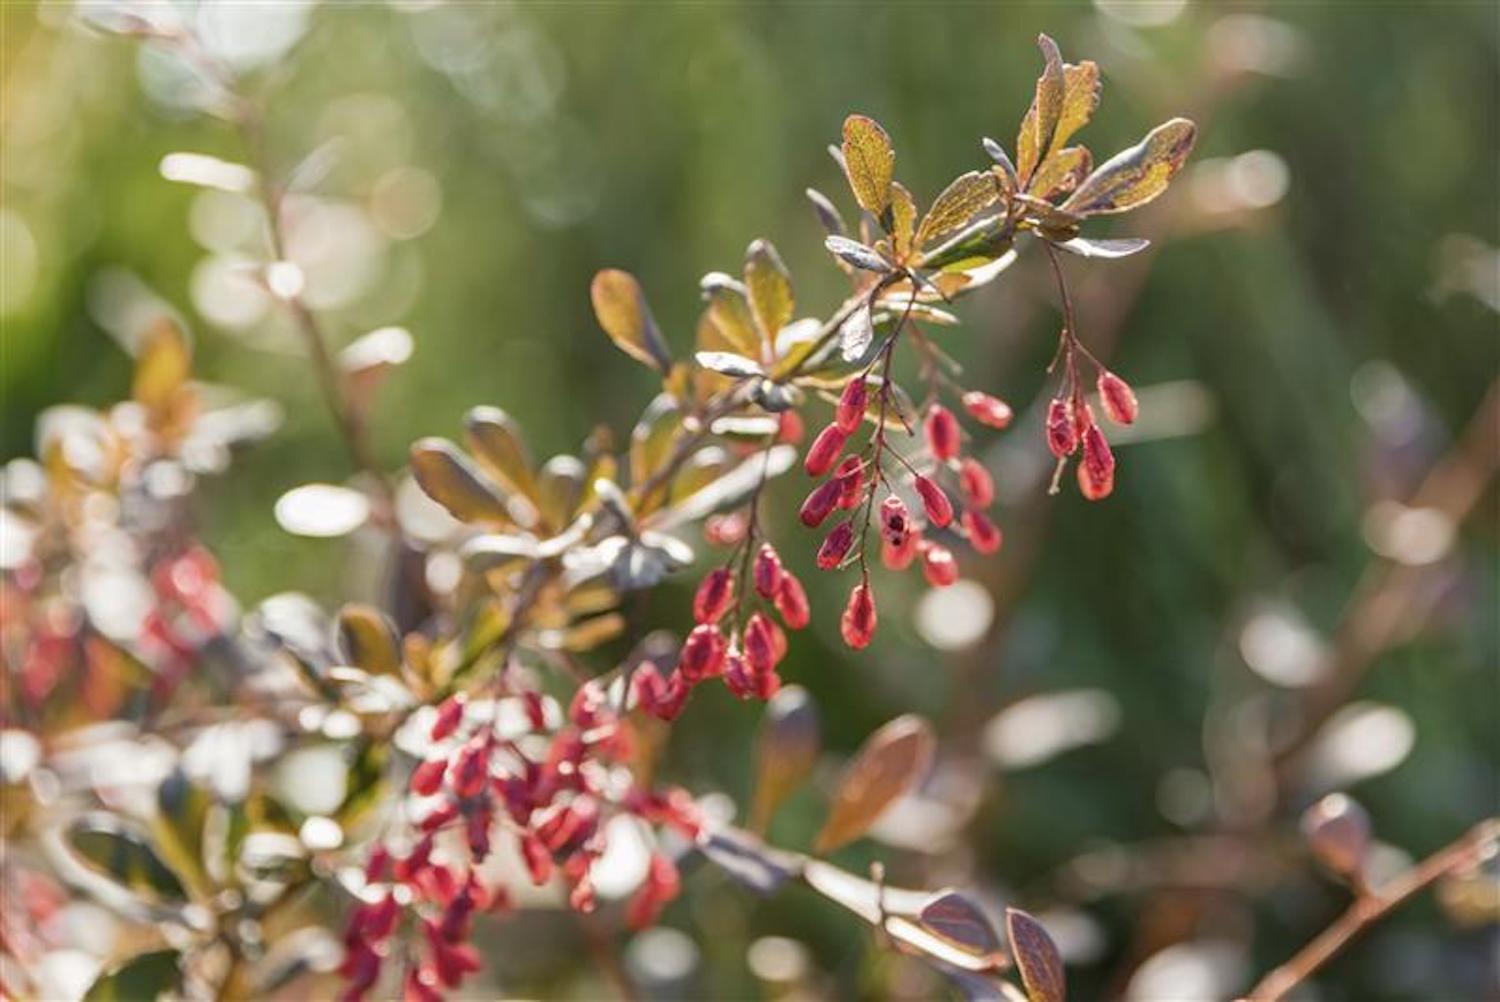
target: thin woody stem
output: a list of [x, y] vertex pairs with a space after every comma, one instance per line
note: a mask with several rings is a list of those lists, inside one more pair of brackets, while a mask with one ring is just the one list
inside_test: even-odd
[[1248, 1002], [1277, 1002], [1319, 970], [1358, 936], [1408, 899], [1443, 877], [1478, 863], [1495, 852], [1500, 838], [1500, 818], [1490, 818], [1475, 826], [1464, 836], [1378, 888], [1359, 896], [1343, 914], [1288, 961], [1265, 976], [1247, 995]]

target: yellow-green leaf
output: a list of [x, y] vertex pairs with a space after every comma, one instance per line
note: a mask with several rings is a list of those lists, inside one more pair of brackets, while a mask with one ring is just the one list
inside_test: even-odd
[[1186, 160], [1196, 139], [1196, 126], [1189, 120], [1177, 118], [1155, 128], [1138, 144], [1112, 157], [1093, 172], [1061, 207], [1064, 211], [1083, 216], [1121, 212], [1149, 202], [1161, 193]]
[[98, 978], [83, 996], [83, 1002], [153, 1002], [164, 994], [174, 993], [181, 980], [180, 951], [173, 949], [165, 949], [136, 955]]
[[859, 206], [879, 217], [890, 204], [891, 186], [894, 176], [894, 151], [888, 135], [882, 127], [872, 119], [862, 115], [850, 115], [844, 122], [842, 152], [851, 187]]
[[1092, 61], [1086, 60], [1078, 65], [1068, 64], [1064, 67], [1064, 91], [1063, 104], [1057, 125], [1048, 148], [1049, 154], [1061, 150], [1070, 138], [1088, 123], [1099, 102], [1101, 87], [1098, 68]]
[[190, 373], [190, 353], [186, 339], [175, 323], [165, 318], [154, 324], [143, 340], [133, 375], [132, 396], [155, 417], [169, 416], [175, 395], [187, 380]]
[[1038, 168], [1031, 181], [1030, 192], [1035, 198], [1048, 199], [1073, 191], [1087, 176], [1092, 166], [1092, 156], [1087, 148], [1076, 146], [1059, 150], [1049, 155]]
[[410, 465], [413, 476], [422, 491], [462, 522], [476, 522], [509, 523], [509, 515], [505, 499], [452, 443], [442, 438], [430, 437], [414, 442], [410, 454]]
[[670, 369], [671, 359], [662, 336], [650, 311], [639, 283], [631, 274], [617, 269], [606, 269], [596, 274], [591, 286], [591, 298], [599, 324], [620, 349], [632, 357], [665, 373]]
[[939, 195], [922, 221], [916, 235], [916, 246], [921, 247], [934, 242], [939, 243], [966, 228], [1001, 203], [1001, 191], [997, 178], [992, 172], [970, 171], [958, 177]]
[[891, 186], [891, 208], [893, 248], [898, 257], [904, 258], [917, 243], [915, 239], [915, 232], [917, 209], [914, 199], [908, 190], [898, 182], [893, 182]]
[[482, 469], [504, 487], [514, 492], [530, 497], [535, 494], [535, 481], [530, 454], [517, 423], [502, 409], [491, 406], [477, 406], [465, 415], [465, 438], [470, 450]]
[[338, 636], [340, 652], [345, 662], [374, 675], [399, 675], [402, 660], [398, 640], [394, 627], [379, 610], [367, 605], [352, 603], [344, 606], [338, 614]]
[[747, 249], [744, 270], [744, 278], [749, 304], [761, 331], [768, 341], [774, 339], [778, 331], [791, 321], [795, 306], [790, 276], [778, 253], [769, 241], [757, 238]]
[[879, 817], [886, 808], [921, 779], [931, 763], [936, 742], [929, 724], [915, 715], [904, 715], [891, 721], [872, 734], [846, 768], [834, 797], [827, 819], [815, 842], [815, 851], [823, 853], [836, 849], [861, 836]]
[[[672, 445], [682, 425], [682, 413], [675, 400], [666, 395], [660, 395], [649, 405], [632, 432], [629, 454], [631, 481], [637, 487], [646, 482], [661, 468], [670, 454]], [[655, 500], [659, 501], [663, 499], [659, 496]], [[648, 499], [641, 498], [644, 504]]]
[[745, 286], [723, 273], [711, 273], [701, 280], [700, 285], [709, 304], [707, 312], [708, 328], [699, 327], [698, 347], [703, 350], [728, 350], [754, 358], [761, 358], [770, 340], [762, 337], [757, 327]]
[[1044, 33], [1038, 36], [1038, 45], [1044, 56], [1045, 64], [1043, 72], [1037, 82], [1034, 100], [1023, 120], [1017, 139], [1017, 171], [1023, 189], [1043, 157], [1050, 148], [1062, 114], [1065, 98], [1065, 69], [1056, 43]]

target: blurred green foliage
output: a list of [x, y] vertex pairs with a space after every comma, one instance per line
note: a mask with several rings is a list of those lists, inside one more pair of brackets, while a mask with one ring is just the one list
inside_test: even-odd
[[[1104, 102], [1084, 140], [1105, 155], [1172, 113], [1199, 118], [1197, 163], [1160, 209], [1173, 228], [1138, 294], [1117, 287], [1115, 263], [1074, 261], [1083, 340], [1122, 309], [1114, 366], [1139, 386], [1190, 379], [1213, 405], [1205, 427], [1123, 448], [1116, 496], [1095, 506], [1066, 491], [1005, 550], [1038, 547], [1000, 609], [1007, 622], [980, 652], [936, 660], [912, 630], [910, 582], [880, 583], [885, 644], [876, 658], [848, 658], [828, 627], [796, 646], [783, 674], [817, 693], [832, 746], [850, 749], [878, 723], [908, 708], [951, 722], [1031, 692], [1096, 685], [1119, 700], [1123, 724], [1111, 741], [999, 781], [969, 832], [981, 880], [1000, 888], [1047, 892], [1044, 875], [1083, 849], [1209, 826], [1164, 818], [1157, 795], [1164, 774], [1205, 768], [1205, 715], [1224, 689], [1246, 689], [1236, 629], [1259, 600], [1290, 602], [1320, 631], [1332, 628], [1370, 554], [1360, 524], [1372, 500], [1404, 495], [1462, 427], [1496, 373], [1500, 25], [1489, 5], [1269, 5], [1264, 12], [1193, 3], [1163, 26], [1134, 26], [1086, 5], [494, 5], [321, 8], [293, 54], [258, 80], [269, 97], [271, 157], [284, 168], [336, 132], [349, 138], [325, 190], [364, 197], [383, 171], [409, 163], [438, 181], [443, 209], [430, 230], [392, 246], [366, 296], [327, 315], [338, 341], [396, 322], [415, 333], [417, 354], [384, 388], [375, 442], [392, 468], [416, 436], [453, 433], [469, 405], [498, 402], [522, 421], [538, 454], [574, 449], [597, 421], [627, 430], [652, 389], [648, 374], [611, 350], [592, 319], [586, 288], [598, 267], [621, 266], [640, 276], [668, 338], [686, 351], [698, 309], [697, 276], [734, 267], [751, 236], [772, 238], [793, 270], [803, 310], [830, 310], [843, 287], [801, 193], [810, 184], [849, 204], [825, 147], [849, 110], [876, 116], [895, 138], [902, 177], [927, 201], [957, 169], [982, 164], [981, 135], [1010, 144], [1037, 71], [1032, 38], [1041, 29], [1104, 69]], [[202, 528], [244, 602], [296, 588], [331, 603], [369, 591], [344, 542], [296, 540], [274, 525], [271, 502], [292, 485], [349, 472], [308, 368], [291, 352], [195, 318], [192, 278], [205, 252], [188, 233], [196, 190], [162, 181], [156, 164], [176, 149], [243, 158], [225, 126], [163, 109], [142, 94], [132, 45], [80, 31], [61, 7], [4, 4], [6, 251], [0, 438], [6, 458], [29, 452], [37, 414], [58, 401], [102, 403], [125, 393], [130, 363], [86, 305], [100, 269], [123, 265], [192, 319], [202, 374], [283, 402], [286, 427], [207, 492]], [[1416, 724], [1416, 747], [1398, 769], [1356, 787], [1384, 839], [1420, 854], [1497, 807], [1495, 519], [1468, 525], [1435, 631], [1380, 658], [1360, 696], [1402, 706]], [[859, 930], [804, 897], [758, 905], [705, 873], [667, 922], [697, 932], [713, 994], [744, 994], [747, 936], [770, 932], [804, 939], [846, 986], [872, 958]], [[1047, 274], [1034, 257], [972, 302], [944, 343], [967, 367], [966, 381], [1023, 405], [1041, 391], [1058, 321]], [[1444, 937], [1433, 907], [1406, 912], [1330, 968], [1327, 998], [1468, 997], [1484, 982], [1483, 963], [1426, 964]], [[673, 769], [696, 786], [748, 796], [748, 747], [759, 711], [717, 694], [698, 698], [674, 735]], [[1338, 890], [1317, 878], [1260, 900], [1251, 968], [1277, 963], [1335, 912]], [[1095, 961], [1069, 972], [1082, 997], [1095, 997], [1153, 941], [1142, 916], [1163, 921], [1163, 899], [1126, 895], [1099, 904], [1105, 944]], [[773, 489], [776, 535], [830, 625], [838, 586], [814, 579], [790, 484]], [[1360, 411], [1360, 385], [1408, 386], [1412, 434], [1391, 442]], [[1218, 164], [1274, 203], [1215, 214], [1209, 167], [1253, 149], [1274, 156]], [[819, 798], [802, 794], [778, 822], [777, 837], [804, 845], [822, 817]], [[1018, 426], [1001, 456], [1043, 452], [1036, 430]], [[1243, 916], [1211, 911], [1196, 920], [1227, 936]], [[658, 616], [686, 605], [684, 586], [652, 603]], [[1263, 72], [1234, 70], [1260, 44]]]

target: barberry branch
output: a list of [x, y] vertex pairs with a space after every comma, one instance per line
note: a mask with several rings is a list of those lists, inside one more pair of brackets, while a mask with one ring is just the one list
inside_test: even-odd
[[1379, 887], [1358, 896], [1345, 912], [1294, 956], [1264, 977], [1245, 997], [1251, 1002], [1277, 1002], [1311, 977], [1353, 940], [1404, 902], [1441, 878], [1473, 866], [1494, 855], [1500, 842], [1500, 818], [1490, 818], [1479, 823], [1461, 838]]

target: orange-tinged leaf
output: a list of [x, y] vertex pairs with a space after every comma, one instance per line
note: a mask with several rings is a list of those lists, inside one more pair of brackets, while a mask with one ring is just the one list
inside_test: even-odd
[[1088, 149], [1077, 146], [1058, 150], [1045, 159], [1032, 178], [1030, 192], [1035, 198], [1048, 199], [1072, 191], [1085, 179], [1092, 167], [1092, 158]]
[[1024, 188], [1043, 157], [1051, 147], [1065, 103], [1065, 68], [1056, 43], [1048, 35], [1040, 34], [1037, 40], [1045, 61], [1044, 70], [1037, 82], [1034, 100], [1023, 120], [1017, 139], [1017, 169], [1020, 182]]
[[744, 281], [750, 307], [762, 333], [768, 341], [773, 341], [777, 333], [792, 320], [795, 305], [789, 273], [773, 245], [768, 240], [756, 239], [747, 248], [744, 272]]
[[402, 660], [400, 649], [394, 628], [382, 613], [370, 606], [359, 604], [348, 604], [341, 609], [338, 616], [338, 636], [340, 653], [344, 661], [371, 674], [395, 675], [399, 673]]
[[441, 505], [461, 522], [509, 523], [509, 514], [504, 498], [451, 442], [441, 438], [431, 437], [419, 440], [411, 447], [410, 464], [413, 476], [424, 493]]
[[916, 246], [921, 247], [941, 242], [963, 230], [1001, 203], [1001, 190], [996, 176], [990, 171], [970, 171], [958, 177], [939, 195], [922, 221], [916, 235]]
[[834, 797], [828, 817], [815, 842], [815, 850], [821, 853], [831, 851], [861, 836], [889, 805], [919, 781], [930, 766], [936, 741], [927, 722], [913, 715], [904, 715], [891, 721], [872, 734], [846, 768]]
[[1196, 126], [1189, 120], [1177, 118], [1156, 127], [1138, 144], [1114, 156], [1097, 168], [1060, 208], [1064, 211], [1083, 216], [1121, 212], [1149, 202], [1161, 193], [1186, 160], [1196, 139]]
[[1032, 916], [1018, 909], [1008, 908], [1006, 912], [1006, 927], [1013, 959], [1020, 972], [1030, 1002], [1065, 1002], [1065, 976], [1062, 960], [1054, 943], [1043, 927]]
[[[682, 425], [683, 417], [681, 409], [672, 397], [662, 394], [655, 398], [647, 408], [632, 432], [629, 454], [630, 472], [633, 486], [639, 486], [647, 481], [663, 466], [671, 452], [671, 447]], [[654, 499], [658, 504], [665, 499], [658, 492]]]
[[889, 136], [877, 122], [863, 115], [850, 115], [844, 122], [842, 153], [851, 188], [860, 206], [878, 217], [882, 215], [890, 204], [895, 155]]
[[597, 273], [591, 285], [591, 297], [598, 322], [619, 348], [632, 357], [665, 373], [669, 370], [671, 361], [665, 343], [650, 311], [638, 281], [629, 273], [615, 269], [606, 269]]

